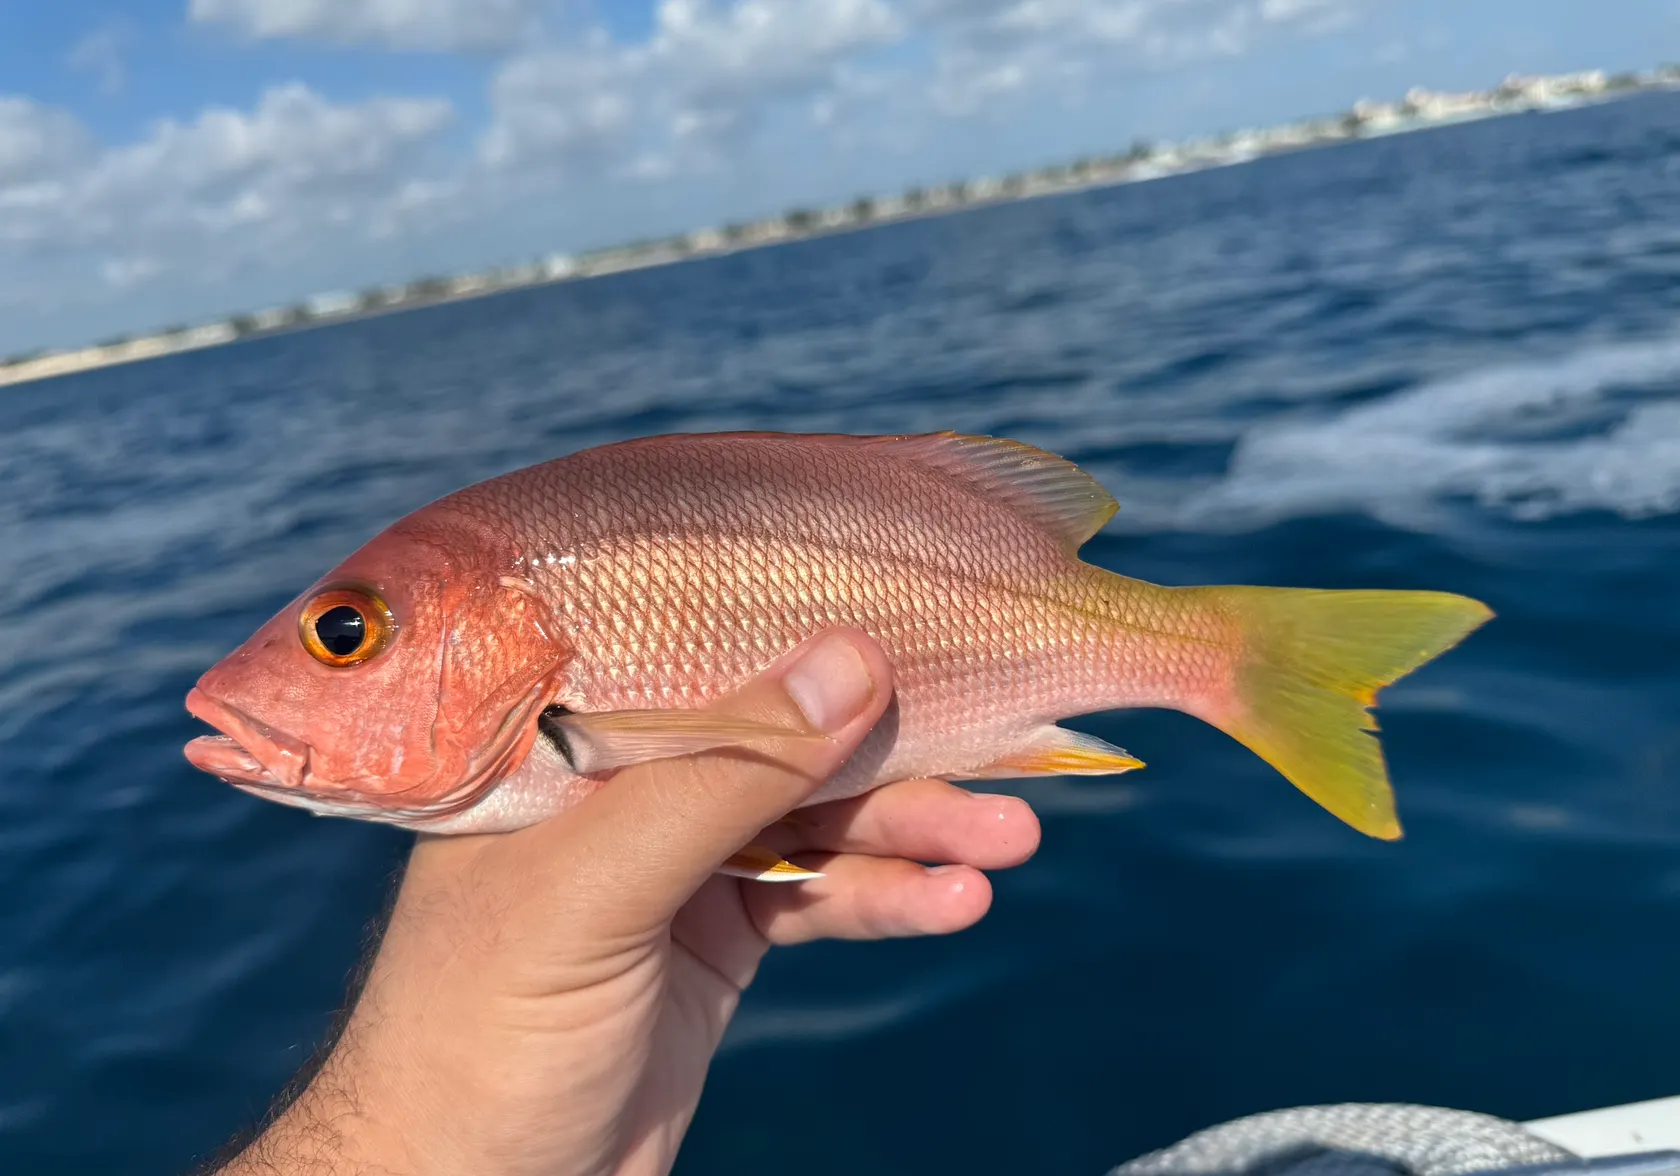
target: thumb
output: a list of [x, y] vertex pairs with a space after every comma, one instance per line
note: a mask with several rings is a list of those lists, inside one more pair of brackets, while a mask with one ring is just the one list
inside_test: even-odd
[[587, 891], [605, 891], [599, 910], [611, 910], [620, 929], [657, 926], [671, 918], [723, 861], [808, 798], [846, 762], [885, 711], [891, 699], [891, 668], [883, 651], [869, 636], [855, 629], [833, 629], [804, 642], [741, 689], [707, 708], [714, 713], [823, 736], [778, 738], [671, 759], [646, 762], [624, 770], [561, 819], [582, 842], [574, 859], [589, 874]]

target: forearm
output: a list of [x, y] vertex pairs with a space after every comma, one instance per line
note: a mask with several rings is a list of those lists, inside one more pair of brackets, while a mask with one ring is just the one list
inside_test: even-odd
[[370, 1112], [359, 1078], [359, 1047], [353, 1026], [345, 1031], [312, 1074], [303, 1071], [278, 1100], [269, 1120], [250, 1140], [227, 1157], [202, 1170], [201, 1176], [411, 1176], [418, 1171], [407, 1153], [400, 1133], [387, 1127], [378, 1116]]
[[375, 1155], [371, 1143], [382, 1133], [366, 1109], [367, 1086], [357, 1075], [366, 1053], [369, 1011], [363, 1002], [407, 873], [407, 859], [391, 876], [381, 909], [365, 928], [361, 954], [348, 977], [346, 996], [322, 1042], [276, 1096], [262, 1120], [225, 1145], [217, 1155], [194, 1172], [194, 1176], [381, 1176], [408, 1176], [408, 1167], [392, 1167], [392, 1153]]

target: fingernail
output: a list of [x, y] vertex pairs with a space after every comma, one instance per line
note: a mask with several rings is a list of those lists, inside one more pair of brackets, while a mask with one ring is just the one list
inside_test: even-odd
[[831, 733], [843, 728], [864, 709], [873, 694], [873, 684], [867, 666], [851, 641], [836, 634], [824, 639], [801, 658], [784, 678], [784, 687], [811, 725], [820, 731]]

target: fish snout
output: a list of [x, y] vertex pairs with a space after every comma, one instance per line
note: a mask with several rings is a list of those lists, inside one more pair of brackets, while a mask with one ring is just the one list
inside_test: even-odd
[[310, 754], [309, 744], [285, 732], [272, 728], [228, 703], [213, 698], [198, 686], [187, 693], [186, 706], [188, 712], [217, 729], [220, 734], [195, 738], [183, 749], [187, 760], [197, 768], [230, 782], [296, 789], [303, 788], [308, 774]]

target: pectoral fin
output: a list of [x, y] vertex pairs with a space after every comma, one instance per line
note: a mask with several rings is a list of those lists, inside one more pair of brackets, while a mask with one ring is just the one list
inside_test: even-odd
[[577, 773], [588, 775], [653, 760], [676, 757], [728, 746], [735, 746], [761, 740], [787, 737], [822, 738], [803, 731], [700, 711], [674, 710], [586, 712], [547, 712], [541, 720], [542, 729]]
[[783, 859], [775, 852], [756, 845], [750, 845], [727, 860], [718, 872], [727, 875], [751, 880], [769, 882], [790, 882], [805, 881], [824, 877], [822, 873], [805, 869]]
[[1116, 774], [1141, 768], [1145, 765], [1127, 752], [1094, 736], [1051, 726], [1042, 729], [1017, 750], [989, 765], [963, 773], [953, 774], [952, 778], [996, 779], [1062, 775], [1086, 776]]

